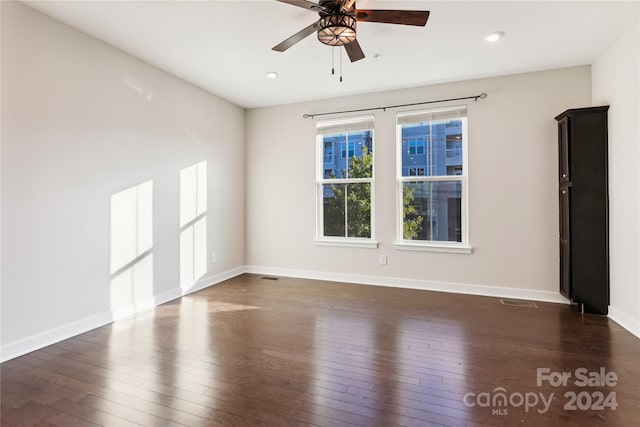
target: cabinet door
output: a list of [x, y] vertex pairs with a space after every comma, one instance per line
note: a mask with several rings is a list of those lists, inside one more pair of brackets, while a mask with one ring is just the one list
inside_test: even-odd
[[571, 300], [571, 258], [570, 235], [570, 188], [565, 186], [560, 188], [560, 225], [559, 241], [560, 255], [560, 293]]
[[558, 134], [559, 148], [559, 182], [564, 183], [570, 181], [570, 160], [571, 152], [569, 142], [570, 135], [569, 118], [565, 117], [558, 122], [558, 128], [559, 136]]

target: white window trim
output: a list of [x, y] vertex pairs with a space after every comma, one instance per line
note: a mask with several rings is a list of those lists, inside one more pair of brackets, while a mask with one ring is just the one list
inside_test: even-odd
[[[447, 176], [402, 176], [402, 127], [398, 122], [398, 115], [407, 114], [434, 113], [465, 108], [467, 106], [454, 106], [449, 108], [426, 110], [413, 112], [400, 112], [396, 117], [396, 237], [394, 247], [399, 250], [434, 252], [457, 253], [471, 254], [473, 249], [469, 242], [469, 230], [468, 221], [469, 217], [468, 196], [468, 178], [469, 174], [468, 159], [468, 120], [466, 116], [462, 122], [462, 132], [463, 138], [462, 142], [463, 174]], [[444, 181], [461, 181], [461, 212], [464, 216], [461, 220], [461, 226], [462, 242], [411, 240], [403, 239], [403, 183], [408, 181], [412, 182], [421, 181], [429, 182]]]
[[464, 246], [459, 243], [461, 242], [454, 242], [454, 244], [447, 245], [446, 242], [434, 242], [420, 241], [420, 243], [414, 243], [415, 241], [403, 240], [405, 241], [398, 241], [394, 242], [394, 247], [399, 250], [411, 251], [434, 252], [458, 253], [471, 254], [473, 249], [471, 246]]
[[[376, 143], [375, 130], [373, 126], [371, 130], [373, 134], [372, 149], [373, 155], [372, 174], [372, 178], [324, 179], [323, 157], [324, 153], [323, 135], [316, 135], [316, 237], [313, 243], [317, 246], [351, 247], [354, 248], [378, 248], [378, 243], [375, 237], [375, 214], [376, 210], [375, 195], [375, 184], [376, 152], [375, 147]], [[324, 213], [323, 208], [323, 184], [351, 184], [353, 183], [369, 183], [371, 191], [371, 210], [370, 214], [371, 222], [371, 238], [366, 238], [329, 236], [323, 236]], [[346, 143], [347, 157], [349, 148], [347, 139]], [[364, 120], [368, 117], [373, 121], [373, 116], [362, 117]], [[357, 120], [361, 118], [357, 117], [350, 120]]]
[[369, 248], [374, 249], [378, 248], [379, 244], [378, 242], [372, 239], [366, 238], [333, 238], [325, 237], [327, 238], [317, 239], [313, 242], [317, 246], [343, 247], [360, 248]]

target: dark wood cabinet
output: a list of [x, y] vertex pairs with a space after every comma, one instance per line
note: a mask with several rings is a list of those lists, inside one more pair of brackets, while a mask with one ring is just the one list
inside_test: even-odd
[[556, 117], [558, 125], [559, 159], [559, 204], [560, 216], [559, 220], [560, 276], [560, 293], [578, 305], [587, 313], [608, 314], [609, 295], [608, 205], [608, 195], [607, 116], [608, 106], [567, 110]]

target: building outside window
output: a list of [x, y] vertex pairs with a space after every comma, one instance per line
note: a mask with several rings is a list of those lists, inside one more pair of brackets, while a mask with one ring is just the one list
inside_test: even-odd
[[[340, 120], [322, 121], [317, 122], [317, 180], [317, 242], [334, 243], [345, 242], [375, 244], [373, 226], [374, 142], [373, 115]], [[330, 155], [338, 150], [342, 153], [340, 157]]]
[[341, 150], [341, 156], [343, 159], [346, 158], [347, 152], [346, 147], [349, 146], [349, 157], [353, 157], [355, 153], [355, 142], [350, 140], [347, 144], [346, 142], [341, 144], [342, 149]]
[[324, 152], [324, 157], [323, 162], [326, 164], [331, 164], [334, 162], [333, 147], [333, 143], [329, 141], [325, 143]]
[[410, 168], [409, 169], [409, 176], [424, 176], [425, 174], [425, 168], [416, 167], [412, 167]]
[[403, 245], [457, 248], [464, 249], [468, 248], [467, 205], [467, 167], [466, 163], [467, 127], [466, 107], [453, 107], [447, 108], [397, 114], [397, 169], [398, 229], [397, 245]]
[[424, 154], [425, 150], [425, 143], [424, 139], [420, 138], [421, 139], [409, 139], [408, 142], [408, 146], [409, 148], [408, 153], [413, 155], [418, 154]]

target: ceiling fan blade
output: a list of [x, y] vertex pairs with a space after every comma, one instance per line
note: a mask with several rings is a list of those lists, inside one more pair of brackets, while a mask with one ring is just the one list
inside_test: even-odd
[[425, 26], [430, 12], [428, 11], [391, 10], [356, 10], [355, 17], [357, 21], [397, 24], [420, 26]]
[[351, 61], [351, 62], [355, 62], [364, 58], [365, 56], [357, 40], [357, 39], [349, 43], [344, 46], [347, 53]]
[[317, 12], [320, 11], [327, 11], [326, 8], [310, 1], [304, 0], [275, 0], [277, 1], [288, 4], [315, 11]]
[[290, 37], [285, 40], [271, 49], [275, 51], [283, 52], [297, 43], [301, 41], [308, 36], [316, 32], [318, 24], [318, 20], [312, 24]]

